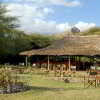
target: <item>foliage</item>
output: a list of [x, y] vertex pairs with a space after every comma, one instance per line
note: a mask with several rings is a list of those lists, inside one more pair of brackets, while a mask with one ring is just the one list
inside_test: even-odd
[[6, 68], [1, 68], [0, 71], [0, 87], [7, 88], [9, 86], [7, 85], [16, 84], [14, 83], [18, 80], [16, 79], [18, 78], [14, 77], [13, 76], [15, 72], [14, 73], [10, 70], [12, 69]]
[[[0, 60], [2, 63], [3, 59], [3, 58], [7, 58], [8, 59], [9, 57], [9, 61], [11, 59], [11, 55], [13, 58], [14, 56], [17, 62], [17, 59], [20, 59], [19, 61], [21, 61], [21, 59], [18, 56], [20, 52], [29, 50], [33, 49], [37, 49], [41, 48], [46, 47], [51, 44], [52, 44], [53, 40], [54, 42], [56, 38], [53, 37], [48, 35], [44, 36], [46, 35], [41, 35], [37, 34], [29, 35], [24, 34], [24, 32], [16, 30], [11, 30], [13, 31], [7, 34], [7, 33], [4, 34], [3, 32], [2, 36], [4, 37], [0, 37], [0, 45], [1, 43], [0, 48], [0, 52], [1, 58], [0, 56], [1, 60]], [[14, 63], [14, 59], [12, 59], [13, 61]], [[6, 62], [6, 60], [4, 61]], [[8, 60], [7, 63], [8, 62], [9, 62]]]
[[6, 5], [5, 5], [1, 3], [0, 4], [0, 31], [3, 32], [7, 30], [8, 30], [18, 27], [18, 24], [15, 23], [18, 21], [17, 17], [14, 17], [7, 15], [8, 11], [6, 8]]
[[0, 55], [5, 55], [10, 53], [11, 52], [13, 51], [9, 48], [12, 48], [15, 44], [14, 40], [13, 42], [14, 38], [16, 41], [16, 38], [19, 38], [17, 36], [19, 35], [17, 31], [14, 29], [18, 27], [18, 25], [16, 24], [18, 20], [17, 17], [13, 17], [7, 14], [9, 12], [6, 7], [7, 6], [1, 3], [0, 4], [0, 45], [1, 43], [0, 48]]
[[100, 27], [95, 27], [93, 28], [92, 28], [80, 34], [85, 35], [100, 35]]
[[31, 43], [34, 49], [37, 49], [46, 47], [51, 44], [56, 40], [56, 39], [57, 38], [52, 35], [47, 35], [43, 34], [45, 35], [41, 34], [34, 34], [30, 35], [31, 39]]

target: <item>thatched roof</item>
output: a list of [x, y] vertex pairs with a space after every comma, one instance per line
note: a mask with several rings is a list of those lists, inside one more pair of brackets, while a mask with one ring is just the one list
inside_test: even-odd
[[100, 36], [75, 36], [69, 35], [71, 36], [67, 36], [62, 39], [57, 41], [50, 46], [47, 47], [47, 48], [36, 50], [26, 51], [19, 54], [21, 55], [29, 55], [27, 56], [34, 55], [100, 55]]

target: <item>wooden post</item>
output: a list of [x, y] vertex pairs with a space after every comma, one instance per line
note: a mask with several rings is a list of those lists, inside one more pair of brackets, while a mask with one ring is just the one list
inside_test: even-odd
[[77, 63], [76, 56], [74, 56], [75, 65], [76, 67], [75, 72], [77, 68]]
[[26, 56], [25, 59], [25, 65], [28, 66], [28, 56]]
[[60, 64], [60, 78], [62, 75], [62, 66]]
[[50, 68], [49, 64], [50, 66], [49, 62], [50, 64], [49, 59], [49, 54], [48, 56], [48, 70], [49, 72]]
[[69, 60], [68, 58], [68, 63], [69, 71], [71, 71], [71, 67], [70, 60], [70, 56], [68, 56]]
[[96, 69], [96, 64], [97, 64], [94, 56], [93, 59], [93, 64], [95, 67], [95, 71]]
[[84, 77], [84, 89], [85, 87], [85, 75]]
[[55, 78], [57, 73], [56, 71], [56, 67], [57, 67], [55, 63]]
[[60, 77], [63, 77], [64, 75], [63, 68], [63, 64], [61, 64], [60, 71], [61, 69], [60, 73]]

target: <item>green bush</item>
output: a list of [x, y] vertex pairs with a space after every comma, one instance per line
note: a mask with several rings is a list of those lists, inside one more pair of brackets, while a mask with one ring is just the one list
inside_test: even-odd
[[16, 82], [16, 81], [15, 77], [14, 79], [10, 68], [1, 68], [0, 71], [0, 87], [5, 88], [7, 88], [7, 86]]
[[[12, 70], [11, 68], [8, 68], [8, 67], [5, 68], [5, 67], [4, 68], [0, 68], [0, 89], [2, 89], [2, 92], [0, 92], [0, 93], [12, 93], [13, 92], [20, 91], [18, 90], [19, 88], [23, 87], [22, 84], [24, 85], [23, 82], [20, 82], [20, 78], [18, 77], [16, 70]], [[19, 83], [21, 83], [19, 84]], [[20, 85], [21, 84], [21, 85]]]
[[93, 71], [95, 72], [90, 72], [90, 75], [97, 75], [97, 72]]

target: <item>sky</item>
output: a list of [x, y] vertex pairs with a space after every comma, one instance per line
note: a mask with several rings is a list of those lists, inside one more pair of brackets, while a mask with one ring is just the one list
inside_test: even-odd
[[83, 31], [96, 26], [100, 26], [100, 20], [99, 22], [100, 14], [100, 0], [0, 0], [2, 2], [8, 5], [7, 8], [7, 9], [11, 11], [7, 14], [13, 16], [18, 16], [19, 19], [20, 29], [28, 33], [28, 34], [33, 33], [42, 33], [46, 34], [61, 33], [65, 31], [69, 31], [72, 27], [76, 26], [78, 28], [82, 31]]

